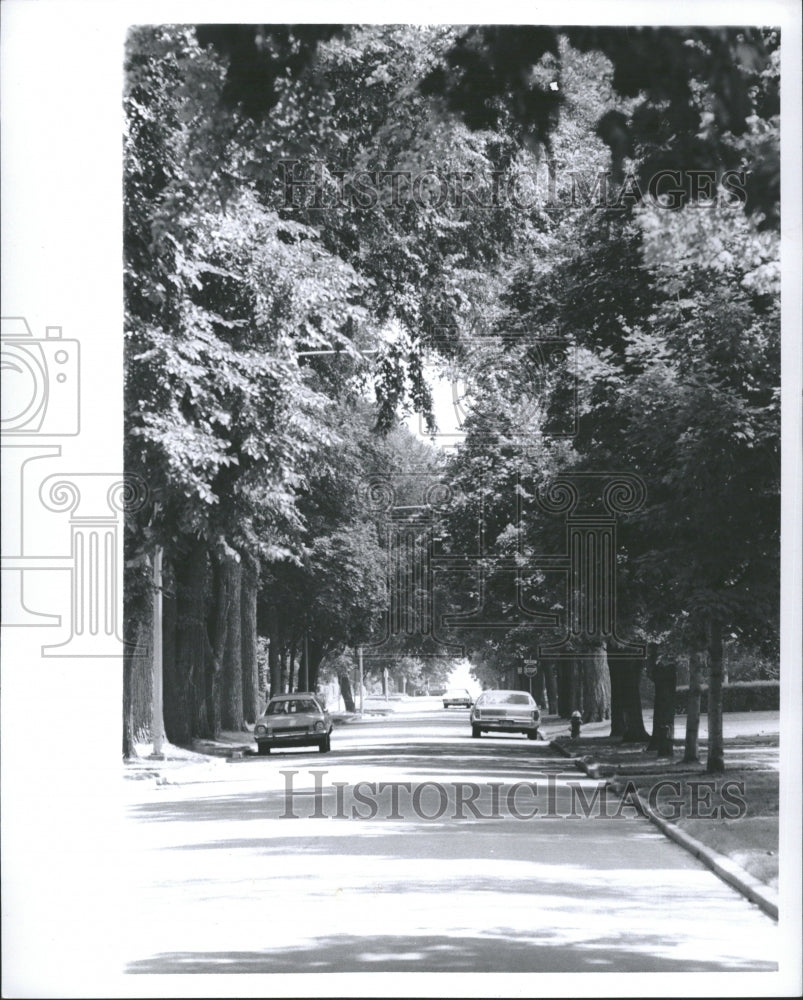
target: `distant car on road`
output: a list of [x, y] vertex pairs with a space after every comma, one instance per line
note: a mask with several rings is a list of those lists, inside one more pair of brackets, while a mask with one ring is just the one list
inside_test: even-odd
[[321, 752], [328, 752], [330, 748], [330, 737], [333, 726], [330, 716], [313, 692], [298, 692], [294, 694], [278, 695], [270, 699], [264, 715], [257, 722], [254, 733], [259, 755], [267, 755], [274, 748], [317, 745]]
[[526, 734], [529, 739], [534, 740], [542, 736], [539, 728], [540, 718], [540, 711], [533, 697], [528, 692], [505, 690], [489, 690], [481, 693], [474, 704], [470, 716], [473, 738], [479, 738], [483, 732], [518, 732]]
[[454, 706], [471, 708], [472, 703], [472, 698], [466, 689], [448, 689], [443, 696], [443, 707], [448, 708]]

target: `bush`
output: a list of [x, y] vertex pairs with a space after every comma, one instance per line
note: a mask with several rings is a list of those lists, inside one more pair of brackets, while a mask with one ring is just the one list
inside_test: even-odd
[[[778, 710], [780, 703], [780, 682], [776, 680], [738, 682], [723, 686], [723, 712], [738, 712], [768, 710]], [[677, 687], [675, 707], [676, 714], [686, 714], [688, 701], [688, 685]], [[708, 685], [703, 685], [701, 692], [701, 712], [708, 712]]]

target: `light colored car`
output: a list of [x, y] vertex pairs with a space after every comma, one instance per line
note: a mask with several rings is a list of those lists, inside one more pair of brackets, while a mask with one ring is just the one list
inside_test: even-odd
[[464, 689], [448, 689], [443, 696], [443, 707], [448, 708], [454, 706], [471, 708], [472, 703], [472, 699], [468, 691]]
[[540, 718], [540, 711], [533, 697], [528, 692], [505, 690], [489, 690], [481, 693], [474, 704], [470, 716], [473, 738], [479, 738], [482, 732], [518, 732], [526, 734], [529, 739], [534, 740], [542, 736], [539, 728]]
[[317, 745], [321, 752], [328, 752], [330, 748], [330, 738], [333, 725], [330, 717], [314, 693], [298, 692], [294, 694], [277, 695], [269, 700], [265, 713], [255, 725], [254, 735], [260, 755], [267, 755], [274, 748]]

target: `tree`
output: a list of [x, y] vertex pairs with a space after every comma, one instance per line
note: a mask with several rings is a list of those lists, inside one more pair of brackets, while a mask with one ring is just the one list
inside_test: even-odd
[[507, 114], [519, 126], [524, 141], [548, 146], [560, 117], [560, 83], [563, 64], [559, 38], [563, 34], [575, 50], [602, 53], [611, 63], [613, 88], [625, 101], [625, 108], [608, 108], [596, 123], [598, 133], [610, 150], [613, 176], [621, 183], [628, 158], [636, 162], [638, 202], [650, 189], [652, 180], [663, 171], [713, 171], [718, 180], [727, 169], [745, 173], [745, 207], [761, 228], [777, 229], [779, 222], [780, 165], [779, 152], [779, 33], [773, 29], [689, 27], [586, 27], [474, 26], [461, 30], [440, 64], [433, 68], [423, 85], [426, 92], [443, 95], [449, 106], [474, 129], [496, 124]]
[[[698, 204], [679, 211], [601, 211], [589, 205], [562, 215], [546, 229], [540, 245], [521, 256], [504, 296], [509, 309], [503, 320], [505, 331], [536, 331], [539, 337], [564, 337], [576, 343], [580, 362], [577, 432], [565, 453], [554, 452], [558, 469], [624, 468], [640, 474], [647, 484], [647, 506], [621, 523], [619, 615], [648, 642], [665, 641], [692, 618], [698, 630], [708, 622], [769, 642], [777, 621], [778, 346], [776, 237], [728, 205], [703, 211]], [[506, 406], [497, 394], [484, 416], [486, 440], [503, 445], [511, 427], [521, 427], [522, 410]], [[566, 404], [558, 386], [546, 386], [528, 416], [544, 429], [550, 408]], [[626, 681], [627, 701], [636, 706], [638, 672]], [[560, 129], [552, 127], [551, 142], [560, 143]], [[644, 729], [637, 717], [633, 729], [642, 737]], [[507, 366], [515, 382], [516, 363]], [[762, 105], [758, 90], [750, 99]], [[716, 767], [717, 747], [709, 754]]]
[[214, 735], [219, 727], [221, 683], [225, 679], [227, 724], [242, 726], [240, 652], [237, 630], [238, 584], [230, 579], [244, 551], [268, 560], [292, 553], [300, 526], [294, 492], [313, 453], [334, 440], [323, 415], [329, 403], [325, 394], [315, 390], [297, 356], [299, 347], [313, 348], [334, 342], [350, 351], [352, 343], [347, 333], [360, 325], [363, 313], [348, 300], [359, 279], [352, 269], [321, 248], [314, 231], [261, 208], [247, 187], [224, 191], [226, 174], [215, 166], [231, 151], [231, 125], [219, 112], [224, 75], [219, 64], [200, 49], [189, 29], [136, 29], [129, 42], [126, 165], [126, 390], [127, 466], [147, 480], [153, 502], [135, 527], [140, 546], [164, 544], [169, 562], [194, 564], [194, 579], [177, 585], [175, 680], [165, 687], [172, 733], [185, 742], [190, 733]]

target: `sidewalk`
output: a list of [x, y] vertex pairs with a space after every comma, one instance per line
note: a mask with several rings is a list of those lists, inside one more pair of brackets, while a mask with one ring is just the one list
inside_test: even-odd
[[[150, 780], [160, 784], [188, 784], [228, 780], [233, 776], [228, 763], [256, 753], [256, 745], [250, 733], [254, 726], [248, 726], [248, 731], [223, 731], [216, 740], [194, 740], [192, 749], [183, 748], [165, 742], [162, 749], [163, 759], [153, 759], [151, 742], [135, 744], [138, 757], [123, 762], [123, 778], [131, 780]], [[336, 728], [343, 726], [375, 721], [377, 715], [342, 712], [332, 712], [331, 717]]]
[[625, 745], [608, 737], [609, 722], [584, 725], [580, 738], [570, 739], [567, 725], [549, 724], [544, 728], [553, 745], [592, 778], [608, 779], [607, 785], [618, 793], [636, 792], [648, 816], [661, 829], [777, 919], [779, 774], [779, 712], [725, 714], [724, 721], [725, 774], [710, 775], [704, 770], [707, 753], [707, 730], [702, 723], [697, 762], [684, 762], [685, 717], [676, 719], [673, 759], [660, 758], [653, 752], [646, 752], [643, 745]]

